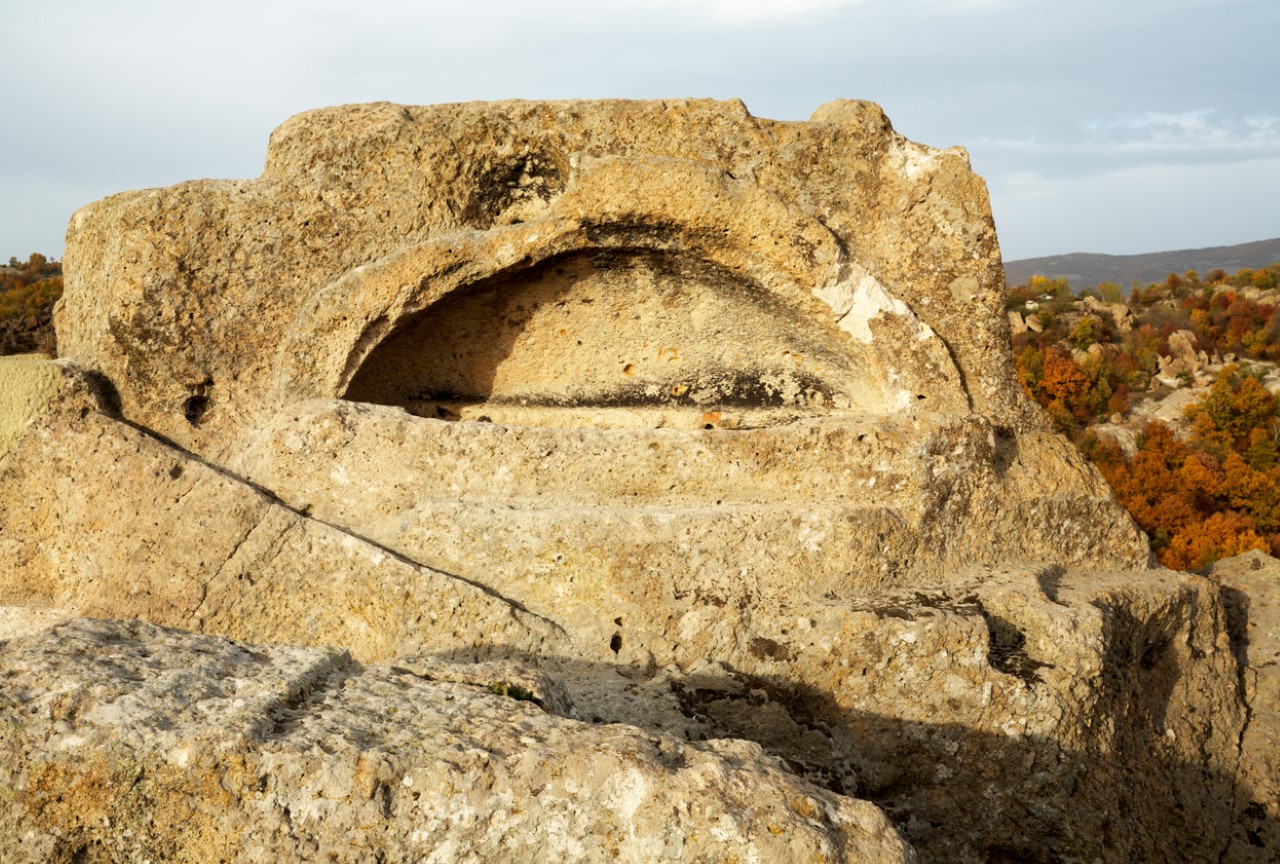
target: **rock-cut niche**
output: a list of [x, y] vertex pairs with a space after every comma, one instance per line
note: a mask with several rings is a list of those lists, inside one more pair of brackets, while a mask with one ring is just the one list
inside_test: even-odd
[[853, 341], [832, 322], [828, 307], [805, 295], [784, 299], [703, 258], [671, 251], [598, 249], [555, 256], [526, 269], [499, 274], [454, 292], [398, 325], [367, 357], [346, 388], [346, 399], [399, 406], [418, 416], [442, 419], [484, 420], [526, 426], [732, 428], [773, 425], [801, 417], [848, 411], [884, 411], [884, 389], [860, 366]]

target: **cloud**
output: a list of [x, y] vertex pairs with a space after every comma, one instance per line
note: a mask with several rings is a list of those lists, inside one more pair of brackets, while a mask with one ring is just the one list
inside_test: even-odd
[[1255, 139], [1273, 141], [1280, 136], [1280, 117], [1272, 115], [1253, 115], [1244, 118], [1244, 124], [1251, 128], [1250, 137]]
[[[1280, 212], [1266, 203], [1280, 199], [1280, 155], [1220, 165], [1170, 164], [1128, 167], [1069, 180], [1029, 171], [990, 175], [987, 180], [1002, 249], [1007, 260], [1082, 251], [1127, 254], [1233, 244], [1280, 236]], [[1238, 195], [1240, 189], [1250, 189], [1247, 201]]]
[[[267, 134], [292, 113], [325, 105], [386, 99], [410, 104], [508, 98], [648, 98], [682, 96], [741, 97], [757, 116], [798, 121], [834, 97], [878, 101], [901, 133], [935, 146], [966, 145], [981, 174], [1080, 180], [1106, 199], [1106, 189], [1090, 179], [1153, 164], [1222, 165], [1280, 157], [1280, 114], [1275, 75], [1232, 48], [1280, 27], [1280, 4], [1270, 0], [1136, 0], [1046, 4], [1022, 0], [569, 0], [471, 0], [465, 3], [426, 4], [400, 0], [364, 0], [357, 16], [343, 0], [237, 0], [193, 6], [150, 0], [119, 0], [108, 7], [87, 0], [61, 0], [58, 4], [14, 3], [8, 22], [13, 33], [57, 33], [57, 39], [15, 39], [0, 56], [12, 133], [0, 137], [0, 168], [23, 181], [0, 196], [0, 221], [17, 227], [25, 214], [50, 211], [41, 196], [71, 203], [69, 190], [41, 185], [48, 177], [106, 191], [160, 185], [198, 176], [252, 176], [260, 170]], [[68, 214], [45, 219], [46, 247], [60, 237]], [[1247, 181], [1233, 193], [1240, 209], [1253, 208], [1257, 199]]]
[[[874, 0], [704, 0], [700, 2], [685, 0], [639, 0], [638, 7], [646, 11], [678, 15], [684, 19], [720, 26], [752, 26], [767, 23], [786, 22], [798, 24], [812, 18], [843, 9], [865, 5]], [[631, 5], [624, 2], [622, 6]]]
[[1199, 109], [1175, 113], [1148, 111], [1135, 116], [1105, 120], [1090, 120], [1081, 125], [1087, 136], [1084, 146], [1105, 151], [1109, 149], [1128, 152], [1220, 151], [1280, 151], [1280, 127], [1275, 116], [1263, 115], [1235, 118], [1219, 118], [1215, 109]]
[[716, 17], [725, 22], [741, 21], [746, 22], [775, 19], [792, 19], [802, 16], [808, 16], [858, 4], [856, 0], [714, 0], [709, 6]]
[[[813, 23], [814, 19], [831, 18], [834, 13], [852, 11], [860, 17], [880, 19], [905, 13], [932, 17], [962, 15], [978, 12], [985, 13], [1006, 10], [1021, 4], [1025, 0], [693, 0], [635, 0], [643, 8], [679, 14], [685, 18], [721, 26], [753, 26], [765, 24], [784, 24], [801, 26]], [[628, 4], [625, 0], [617, 6], [625, 8]]]
[[1033, 176], [1077, 182], [1118, 172], [1158, 166], [1230, 165], [1280, 157], [1280, 117], [1269, 113], [1231, 113], [1208, 107], [1171, 112], [1143, 111], [1101, 119], [1091, 118], [1075, 123], [1040, 124], [1021, 135], [977, 137], [967, 145], [980, 171], [997, 172], [1006, 177]]
[[1078, 123], [1079, 135], [1053, 137], [1031, 134], [1021, 137], [981, 137], [974, 144], [1003, 150], [1047, 154], [1089, 153], [1093, 154], [1239, 151], [1244, 158], [1253, 158], [1261, 152], [1272, 151], [1280, 152], [1280, 117], [1264, 114], [1235, 117], [1218, 117], [1216, 109], [1199, 109], [1175, 113], [1147, 111], [1133, 116], [1103, 120], [1091, 119]]

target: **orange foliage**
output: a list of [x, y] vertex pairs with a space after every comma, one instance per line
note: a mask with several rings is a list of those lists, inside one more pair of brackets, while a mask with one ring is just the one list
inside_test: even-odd
[[1197, 520], [1198, 512], [1194, 504], [1195, 497], [1182, 472], [1188, 453], [1186, 446], [1176, 439], [1164, 424], [1152, 423], [1147, 426], [1141, 447], [1131, 462], [1122, 461], [1100, 467], [1119, 499], [1140, 526], [1150, 534], [1157, 548], [1166, 545], [1171, 535]]
[[[1074, 308], [1067, 281], [1039, 278], [1009, 291], [1006, 306], [1038, 324], [1014, 337], [1018, 379], [1028, 394], [1044, 407], [1057, 428], [1069, 435], [1102, 472], [1134, 519], [1148, 534], [1160, 561], [1170, 567], [1199, 568], [1219, 558], [1253, 548], [1280, 552], [1280, 405], [1255, 376], [1235, 366], [1225, 369], [1206, 395], [1186, 412], [1192, 433], [1183, 441], [1160, 423], [1146, 427], [1138, 453], [1129, 460], [1113, 442], [1093, 436], [1087, 425], [1108, 415], [1129, 413], [1129, 391], [1147, 390], [1169, 352], [1168, 337], [1180, 330], [1191, 330], [1196, 351], [1280, 361], [1280, 319], [1274, 304], [1246, 298], [1244, 289], [1275, 287], [1280, 281], [1280, 262], [1258, 270], [1241, 270], [1231, 276], [1217, 269], [1202, 279], [1193, 270], [1132, 291], [1127, 301], [1133, 323], [1122, 336], [1113, 331], [1109, 317]], [[1077, 362], [1068, 348], [1088, 349], [1088, 358]]]
[[1096, 446], [1087, 451], [1107, 479], [1122, 504], [1147, 533], [1162, 565], [1179, 569], [1198, 569], [1221, 558], [1252, 549], [1270, 551], [1280, 543], [1280, 471], [1272, 429], [1278, 411], [1275, 401], [1252, 377], [1227, 370], [1206, 396], [1187, 411], [1196, 423], [1190, 441], [1179, 440], [1166, 425], [1155, 423], [1147, 425], [1138, 453], [1128, 461], [1116, 449]]
[[1088, 387], [1089, 381], [1087, 376], [1068, 354], [1051, 346], [1045, 353], [1043, 365], [1042, 389], [1053, 399], [1061, 400], [1067, 404], [1075, 403]]
[[1223, 370], [1206, 395], [1186, 409], [1185, 416], [1195, 424], [1196, 436], [1211, 448], [1219, 446], [1225, 441], [1235, 446], [1247, 442], [1252, 431], [1266, 426], [1276, 412], [1276, 400], [1255, 377], [1232, 365]]
[[1169, 546], [1158, 555], [1161, 565], [1174, 569], [1190, 570], [1202, 568], [1219, 559], [1236, 555], [1250, 550], [1271, 551], [1268, 541], [1255, 532], [1252, 520], [1232, 510], [1215, 513], [1174, 536]]
[[27, 262], [20, 262], [15, 258], [10, 258], [8, 267], [0, 266], [0, 355], [33, 351], [56, 352], [52, 325], [52, 307], [62, 293], [61, 265], [56, 262], [50, 262], [43, 255], [32, 254]]

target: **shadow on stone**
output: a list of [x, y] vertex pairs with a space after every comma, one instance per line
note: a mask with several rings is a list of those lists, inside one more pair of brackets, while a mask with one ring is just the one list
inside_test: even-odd
[[[930, 724], [841, 707], [829, 693], [779, 677], [750, 675], [717, 665], [716, 670], [673, 675], [657, 670], [515, 654], [512, 658], [541, 667], [565, 679], [581, 719], [595, 723], [629, 723], [654, 732], [677, 732], [650, 724], [644, 700], [670, 700], [688, 722], [679, 733], [692, 740], [727, 737], [754, 741], [814, 784], [879, 805], [926, 862], [1022, 862], [1057, 864], [1079, 861], [1268, 861], [1261, 837], [1274, 830], [1261, 806], [1234, 813], [1234, 802], [1248, 802], [1252, 794], [1224, 772], [1182, 761], [1162, 745], [1164, 708], [1178, 673], [1155, 646], [1141, 657], [1114, 656], [1103, 674], [1118, 711], [1099, 740], [1068, 749], [1061, 741], [1021, 733], [993, 734], [958, 724]], [[616, 682], [611, 694], [584, 685], [612, 679]]]

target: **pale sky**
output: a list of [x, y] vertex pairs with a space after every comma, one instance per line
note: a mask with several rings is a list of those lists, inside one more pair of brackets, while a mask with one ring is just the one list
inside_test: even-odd
[[463, 0], [447, 3], [426, 0], [166, 2], [147, 0], [0, 0], [4, 38], [0, 52], [0, 260], [37, 251], [61, 258], [66, 221], [78, 206], [115, 192], [205, 177], [253, 177], [261, 171], [269, 131], [295, 112], [334, 104], [384, 100], [412, 104], [515, 98], [741, 98], [756, 116], [798, 121], [835, 97], [879, 102], [900, 132], [932, 147], [965, 146], [988, 186], [1006, 260], [1080, 251], [1126, 254], [1239, 243], [1280, 236], [1280, 1], [1268, 0], [687, 0]]

